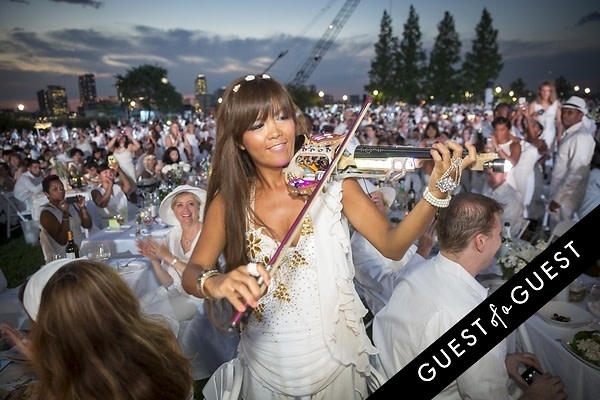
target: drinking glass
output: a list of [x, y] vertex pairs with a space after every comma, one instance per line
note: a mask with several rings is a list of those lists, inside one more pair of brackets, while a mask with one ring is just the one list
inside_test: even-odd
[[110, 248], [109, 248], [108, 244], [104, 243], [100, 243], [98, 246], [97, 250], [96, 257], [98, 260], [103, 261], [109, 259], [111, 256]]
[[600, 284], [594, 284], [591, 289], [588, 295], [587, 300], [587, 304], [590, 311], [594, 316], [599, 323], [600, 321]]
[[119, 227], [121, 227], [125, 221], [125, 217], [121, 214], [117, 214], [114, 218], [119, 225]]
[[146, 233], [150, 233], [151, 229], [151, 225], [154, 221], [154, 217], [152, 216], [151, 212], [147, 211], [142, 215], [142, 223], [145, 225], [146, 229]]

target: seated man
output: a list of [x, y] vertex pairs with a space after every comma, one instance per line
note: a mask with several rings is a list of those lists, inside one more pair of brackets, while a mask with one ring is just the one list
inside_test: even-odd
[[40, 161], [37, 159], [27, 159], [27, 171], [25, 172], [16, 180], [14, 188], [14, 198], [20, 202], [19, 207], [21, 211], [30, 211], [33, 198], [38, 195], [43, 195], [43, 190], [42, 185], [43, 177], [40, 165]]
[[482, 194], [492, 198], [501, 203], [505, 206], [504, 211], [501, 217], [502, 222], [510, 222], [511, 228], [511, 233], [513, 237], [519, 237], [519, 233], [526, 223], [523, 212], [524, 208], [522, 198], [519, 192], [507, 182], [508, 172], [495, 172], [491, 169], [486, 169], [486, 181], [483, 187]]
[[[355, 286], [358, 294], [364, 301], [367, 308], [375, 315], [387, 302], [404, 270], [409, 266], [424, 261], [429, 255], [434, 245], [434, 225], [432, 224], [419, 239], [417, 245], [412, 245], [401, 260], [396, 261], [385, 257], [369, 242], [358, 232], [353, 233], [351, 239], [352, 255], [355, 268]], [[396, 193], [392, 187], [384, 187], [377, 189], [366, 180], [362, 180], [361, 185], [367, 192], [381, 212], [387, 215], [389, 211], [389, 205], [394, 201]], [[363, 186], [364, 181], [368, 186]]]
[[[375, 316], [373, 326], [373, 342], [379, 350], [382, 372], [389, 379], [427, 348], [477, 306], [486, 299], [488, 292], [474, 277], [489, 265], [501, 244], [501, 214], [504, 206], [495, 200], [477, 193], [465, 192], [453, 197], [448, 207], [440, 210], [436, 224], [440, 251], [436, 256], [409, 270], [398, 283], [387, 305]], [[525, 389], [522, 399], [566, 399], [561, 379], [546, 373], [536, 378], [530, 387], [519, 374], [520, 363], [531, 366], [543, 371], [537, 359], [533, 354], [506, 354], [506, 342], [502, 341], [445, 388], [435, 399], [511, 399], [507, 385], [510, 376]]]

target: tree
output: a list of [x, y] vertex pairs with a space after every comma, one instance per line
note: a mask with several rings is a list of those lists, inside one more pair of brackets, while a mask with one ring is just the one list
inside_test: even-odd
[[465, 55], [461, 73], [462, 77], [463, 89], [475, 94], [474, 99], [483, 99], [483, 97], [487, 82], [492, 82], [497, 79], [503, 67], [502, 57], [499, 51], [497, 40], [498, 30], [492, 28], [492, 18], [486, 8], [484, 8], [480, 20], [475, 29], [476, 36], [472, 43], [472, 50]]
[[438, 25], [438, 33], [431, 53], [429, 63], [427, 70], [427, 80], [428, 96], [434, 96], [434, 101], [442, 103], [449, 103], [456, 100], [461, 91], [458, 72], [455, 66], [460, 60], [460, 54], [461, 44], [458, 33], [456, 32], [454, 20], [450, 13], [446, 11], [442, 20]]
[[398, 88], [398, 92], [399, 98], [404, 99], [409, 103], [413, 104], [417, 102], [419, 95], [423, 94], [422, 85], [424, 78], [423, 73], [425, 66], [426, 56], [422, 46], [421, 37], [422, 36], [419, 25], [419, 18], [412, 4], [409, 10], [409, 15], [405, 24], [401, 42], [397, 53], [396, 66], [394, 73], [394, 79]]
[[561, 75], [555, 79], [555, 87], [559, 98], [564, 99], [571, 95], [573, 86], [564, 76]]
[[161, 67], [147, 64], [127, 70], [127, 73], [123, 76], [119, 74], [115, 76], [118, 95], [122, 106], [129, 107], [132, 100], [146, 110], [155, 110], [161, 112], [180, 112], [183, 103], [181, 94], [176, 91], [174, 87], [167, 79], [167, 70]]
[[304, 85], [297, 85], [289, 84], [285, 86], [296, 104], [302, 111], [308, 107], [316, 106], [320, 103], [320, 99], [317, 93], [316, 93], [308, 87]]
[[396, 68], [395, 59], [395, 54], [398, 48], [398, 39], [393, 36], [392, 22], [390, 17], [386, 10], [384, 10], [380, 25], [379, 41], [374, 45], [375, 49], [375, 57], [371, 63], [371, 67], [368, 73], [369, 77], [369, 84], [365, 86], [365, 90], [370, 93], [376, 89], [379, 93], [378, 97], [385, 101], [394, 97], [397, 93], [397, 89], [394, 81], [393, 72]]
[[509, 84], [509, 91], [513, 91], [514, 92], [514, 96], [512, 97], [528, 97], [528, 92], [529, 92], [524, 82], [521, 78], [517, 78], [517, 79]]

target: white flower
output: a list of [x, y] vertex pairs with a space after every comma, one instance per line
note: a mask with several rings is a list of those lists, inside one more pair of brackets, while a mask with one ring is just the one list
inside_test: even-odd
[[188, 172], [190, 172], [191, 168], [192, 167], [188, 164], [184, 164], [183, 167], [183, 171], [187, 173]]

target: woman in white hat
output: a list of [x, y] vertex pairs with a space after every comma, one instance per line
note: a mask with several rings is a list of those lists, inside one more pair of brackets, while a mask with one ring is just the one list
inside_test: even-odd
[[137, 245], [140, 253], [149, 259], [159, 280], [169, 291], [171, 304], [179, 321], [190, 319], [196, 313], [200, 300], [187, 294], [181, 286], [181, 277], [202, 230], [202, 217], [207, 193], [202, 189], [188, 185], [180, 185], [165, 197], [159, 208], [159, 216], [163, 222], [173, 226], [166, 238], [166, 243], [160, 242], [151, 237], [138, 240]]
[[166, 244], [158, 242], [150, 237], [138, 241], [138, 247], [141, 253], [150, 260], [158, 279], [169, 291], [169, 300], [177, 319], [181, 322], [178, 336], [178, 340], [185, 355], [190, 356], [194, 372], [194, 380], [206, 379], [223, 363], [234, 357], [239, 339], [238, 333], [226, 334], [217, 330], [210, 321], [205, 310], [204, 300], [187, 294], [182, 287], [181, 277], [202, 230], [202, 222], [206, 193], [203, 189], [188, 185], [180, 185], [163, 200], [159, 209], [159, 215], [162, 221], [173, 226], [166, 239]]

